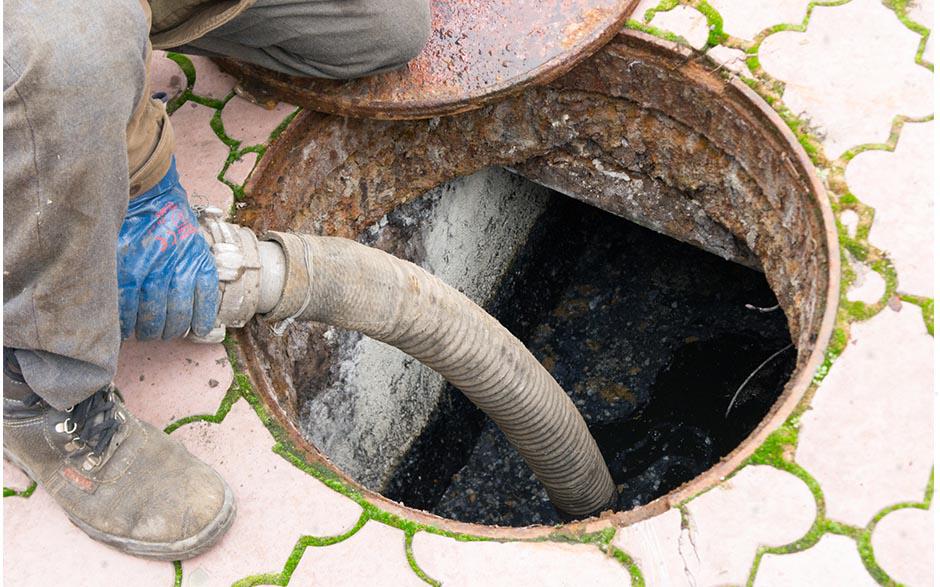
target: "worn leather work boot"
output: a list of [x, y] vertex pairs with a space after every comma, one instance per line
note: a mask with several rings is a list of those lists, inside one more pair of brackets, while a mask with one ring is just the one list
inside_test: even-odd
[[182, 445], [159, 430], [128, 413], [117, 390], [109, 385], [63, 413], [53, 409], [28, 387], [11, 352], [4, 348], [3, 437], [4, 456], [18, 466], [52, 496], [73, 523], [94, 539], [135, 556], [161, 560], [180, 560], [190, 558], [207, 549], [222, 536], [234, 520], [236, 508], [232, 491], [214, 470], [191, 455]]

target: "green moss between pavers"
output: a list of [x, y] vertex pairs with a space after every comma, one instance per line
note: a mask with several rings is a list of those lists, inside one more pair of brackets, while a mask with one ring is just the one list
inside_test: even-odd
[[424, 582], [435, 587], [441, 587], [441, 582], [431, 577], [420, 568], [414, 556], [413, 547], [414, 532], [406, 532], [405, 537], [405, 544], [404, 542], [406, 558], [413, 572]]
[[902, 24], [912, 31], [920, 35], [921, 37], [914, 59], [916, 63], [928, 69], [933, 72], [934, 68], [932, 63], [923, 60], [923, 56], [928, 38], [931, 33], [929, 28], [910, 19], [907, 14], [912, 0], [882, 0], [882, 4], [893, 11]]
[[37, 483], [35, 481], [31, 481], [29, 485], [23, 490], [17, 490], [3, 486], [3, 497], [14, 497], [29, 498], [33, 494], [37, 487]]

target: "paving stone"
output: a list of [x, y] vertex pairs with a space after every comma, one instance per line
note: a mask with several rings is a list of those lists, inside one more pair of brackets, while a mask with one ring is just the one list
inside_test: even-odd
[[754, 587], [777, 587], [786, 585], [801, 586], [847, 586], [858, 587], [877, 584], [867, 572], [860, 558], [854, 541], [846, 537], [828, 534], [822, 537], [818, 543], [808, 550], [784, 555], [764, 555], [755, 578]]
[[814, 396], [811, 409], [802, 417], [802, 428], [796, 458], [819, 482], [826, 499], [827, 516], [839, 521], [864, 527], [881, 508], [893, 503], [922, 500], [932, 465], [932, 422], [933, 338], [928, 335], [918, 307], [904, 303], [899, 312], [883, 311], [869, 321], [852, 325], [850, 343], [831, 369]]
[[924, 116], [932, 112], [932, 73], [913, 60], [921, 37], [905, 27], [879, 0], [855, 0], [835, 7], [817, 6], [814, 10], [806, 32], [784, 31], [768, 36], [759, 49], [760, 61], [768, 73], [786, 83], [783, 101], [796, 114], [805, 113], [823, 136], [823, 145], [828, 156], [833, 159], [855, 145], [884, 142], [887, 138], [895, 115]]
[[694, 555], [685, 558], [696, 585], [711, 585], [744, 584], [748, 577], [758, 546], [779, 546], [791, 543], [806, 534], [816, 517], [816, 505], [811, 492], [804, 482], [790, 474], [769, 466], [747, 466], [730, 479], [687, 504], [687, 508]]
[[231, 164], [227, 170], [225, 176], [227, 180], [238, 185], [243, 185], [245, 181], [253, 170], [258, 158], [258, 154], [253, 152], [248, 152]]
[[930, 29], [934, 27], [934, 4], [933, 0], [913, 0], [909, 5], [907, 14], [910, 19]]
[[865, 151], [853, 158], [846, 169], [846, 180], [852, 193], [865, 203], [875, 208], [875, 217], [868, 239], [871, 244], [887, 252], [898, 274], [898, 288], [903, 292], [933, 297], [933, 215], [934, 201], [933, 152], [934, 122], [921, 123], [908, 123], [903, 126], [895, 151]]
[[431, 577], [450, 587], [487, 585], [492, 586], [526, 585], [553, 586], [566, 586], [585, 585], [600, 586], [629, 585], [631, 580], [628, 570], [614, 559], [605, 555], [595, 546], [542, 542], [538, 543], [516, 542], [505, 543], [489, 542], [463, 542], [419, 531], [414, 537], [413, 550], [418, 566]]
[[43, 489], [39, 488], [29, 499], [7, 498], [3, 500], [4, 541], [3, 548], [3, 584], [11, 586], [36, 586], [67, 585], [71, 587], [99, 587], [103, 585], [121, 585], [166, 587], [174, 583], [175, 572], [171, 563], [145, 560], [126, 555], [90, 539], [72, 523]]
[[856, 280], [848, 289], [846, 296], [848, 301], [859, 301], [869, 304], [873, 304], [881, 300], [886, 288], [886, 284], [882, 276], [865, 265], [852, 259], [849, 260], [856, 275]]
[[745, 62], [746, 54], [742, 51], [720, 45], [712, 48], [706, 54], [714, 59], [718, 64], [742, 77], [749, 78], [754, 78]]
[[166, 57], [165, 51], [154, 51], [152, 54], [150, 72], [150, 93], [165, 92], [170, 100], [176, 97], [185, 90], [187, 83], [185, 75], [176, 62]]
[[693, 8], [685, 5], [680, 5], [667, 12], [657, 12], [650, 24], [654, 27], [671, 32], [684, 38], [693, 48], [703, 48], [708, 40], [708, 24], [705, 16]]
[[932, 512], [912, 507], [891, 512], [878, 522], [872, 535], [872, 545], [875, 559], [888, 575], [897, 582], [910, 587], [928, 587], [933, 585], [933, 543]]
[[341, 542], [327, 547], [307, 547], [291, 578], [290, 586], [327, 585], [334, 587], [360, 587], [370, 585], [386, 585], [422, 587], [427, 586], [414, 572], [408, 563], [405, 552], [405, 535], [401, 530], [370, 520], [356, 534]]
[[220, 344], [199, 344], [183, 340], [144, 342], [128, 340], [122, 343], [115, 383], [121, 391], [131, 412], [161, 429], [179, 418], [199, 414], [215, 414], [233, 379], [233, 374], [224, 346]]
[[22, 491], [28, 488], [31, 482], [28, 476], [16, 466], [5, 459], [3, 461], [3, 487], [18, 491]]
[[301, 535], [332, 536], [341, 534], [353, 527], [361, 514], [361, 506], [326, 487], [323, 483], [297, 468], [271, 450], [274, 440], [246, 400], [238, 400], [221, 424], [198, 422], [181, 426], [172, 436], [183, 442], [191, 452], [216, 468], [231, 486], [236, 496], [238, 512], [232, 527], [219, 544], [209, 551], [183, 564], [184, 586], [229, 584], [251, 574], [279, 571]]
[[630, 555], [641, 571], [647, 585], [660, 586], [686, 585], [688, 581], [686, 560], [694, 556], [694, 551], [690, 539], [690, 533], [681, 529], [681, 515], [678, 509], [673, 508], [655, 517], [629, 526], [619, 530], [613, 541], [614, 545]]
[[284, 103], [279, 103], [273, 110], [269, 110], [245, 100], [239, 96], [234, 96], [226, 105], [222, 111], [222, 120], [227, 135], [242, 142], [242, 147], [259, 144], [267, 144], [271, 133], [295, 110], [294, 106]]
[[221, 71], [208, 57], [192, 55], [189, 57], [195, 68], [196, 76], [193, 92], [198, 96], [222, 100], [231, 93], [236, 83], [235, 78]]
[[710, 4], [721, 14], [723, 22], [723, 30], [730, 35], [747, 40], [753, 39], [758, 33], [766, 28], [779, 24], [798, 24], [802, 22], [808, 5], [808, 0], [711, 0]]
[[209, 124], [216, 110], [191, 102], [186, 102], [172, 116], [172, 122], [176, 137], [176, 159], [182, 185], [186, 188], [191, 205], [213, 205], [225, 210], [230, 209], [233, 201], [233, 195], [231, 189], [216, 178], [222, 169], [229, 153], [229, 148], [215, 134]]
[[848, 209], [840, 213], [839, 218], [840, 222], [846, 229], [848, 236], [855, 239], [860, 218], [858, 214], [853, 210]]

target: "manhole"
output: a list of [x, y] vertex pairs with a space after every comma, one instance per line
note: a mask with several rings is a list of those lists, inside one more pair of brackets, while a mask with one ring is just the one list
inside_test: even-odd
[[[641, 33], [625, 32], [560, 79], [471, 112], [419, 121], [354, 120], [305, 110], [266, 153], [248, 186], [249, 204], [237, 220], [257, 230], [290, 230], [355, 238], [420, 263], [489, 309], [528, 346], [562, 384], [584, 414], [622, 491], [618, 510], [586, 524], [621, 524], [655, 514], [729, 475], [786, 417], [812, 380], [831, 331], [838, 294], [838, 248], [825, 193], [799, 145], [776, 115], [742, 83], [724, 77], [700, 55]], [[547, 533], [559, 519], [515, 455], [476, 410], [432, 373], [395, 350], [355, 334], [312, 324], [294, 324], [281, 338], [255, 322], [239, 336], [256, 387], [300, 454], [333, 469], [372, 501], [409, 518], [479, 534], [522, 537]], [[736, 388], [767, 361], [739, 394]]]

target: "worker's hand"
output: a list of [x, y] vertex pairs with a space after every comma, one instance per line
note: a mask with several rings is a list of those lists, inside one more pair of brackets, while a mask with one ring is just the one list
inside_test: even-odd
[[118, 275], [121, 333], [123, 339], [135, 334], [138, 340], [166, 339], [183, 336], [190, 330], [198, 336], [206, 336], [214, 326], [219, 302], [219, 283], [213, 255], [199, 229], [196, 216], [188, 202], [185, 191], [179, 182], [174, 159], [167, 175], [153, 188], [131, 200], [118, 239]]

